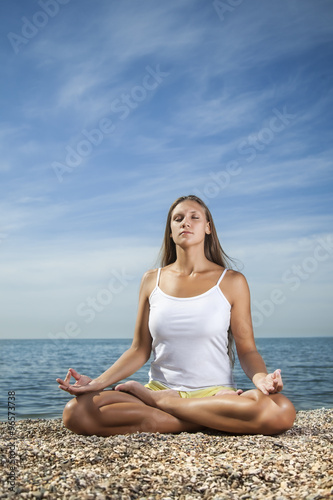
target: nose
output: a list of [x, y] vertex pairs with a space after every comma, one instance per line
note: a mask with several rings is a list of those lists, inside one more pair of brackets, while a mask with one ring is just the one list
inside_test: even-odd
[[182, 222], [182, 227], [186, 227], [185, 226], [189, 227], [190, 225], [190, 223], [187, 217], [185, 216]]

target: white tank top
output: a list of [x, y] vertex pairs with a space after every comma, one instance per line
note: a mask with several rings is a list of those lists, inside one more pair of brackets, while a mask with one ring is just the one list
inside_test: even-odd
[[220, 289], [219, 285], [227, 270], [223, 272], [216, 285], [204, 293], [197, 296], [186, 298], [180, 298], [168, 295], [159, 288], [159, 280], [161, 269], [158, 269], [156, 285], [149, 298], [150, 307], [149, 320], [149, 328], [153, 340], [152, 345], [153, 359], [149, 373], [150, 380], [155, 380], [175, 390], [182, 391], [189, 391], [219, 385], [235, 387], [232, 374], [232, 368], [228, 353], [228, 330], [230, 323], [230, 304]]

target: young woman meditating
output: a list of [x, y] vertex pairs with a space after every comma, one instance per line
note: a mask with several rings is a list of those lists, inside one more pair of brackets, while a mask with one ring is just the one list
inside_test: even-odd
[[[171, 207], [168, 214], [162, 251], [162, 268], [148, 271], [143, 277], [139, 295], [138, 313], [132, 346], [108, 369], [94, 380], [70, 368], [64, 380], [57, 379], [60, 388], [77, 397], [68, 402], [63, 413], [63, 420], [66, 427], [78, 434], [103, 436], [139, 432], [175, 433], [209, 428], [232, 433], [257, 434], [276, 434], [291, 428], [295, 418], [295, 409], [291, 402], [280, 392], [283, 387], [280, 369], [268, 374], [264, 361], [256, 349], [252, 327], [249, 289], [243, 274], [227, 268], [227, 260], [219, 242], [211, 213], [201, 199], [191, 195], [177, 199]], [[246, 392], [235, 389], [232, 375], [231, 348], [234, 339], [238, 357], [243, 370], [256, 387]], [[103, 390], [132, 375], [149, 360], [152, 351], [153, 357], [149, 374], [150, 379], [146, 386], [132, 381], [118, 385], [114, 390]], [[69, 383], [72, 375], [76, 381], [73, 386]]]

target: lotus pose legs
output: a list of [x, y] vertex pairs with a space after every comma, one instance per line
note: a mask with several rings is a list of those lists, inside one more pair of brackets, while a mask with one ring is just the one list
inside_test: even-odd
[[116, 390], [125, 391], [136, 396], [144, 402], [150, 405], [181, 419], [200, 425], [218, 430], [235, 433], [249, 433], [276, 434], [291, 428], [295, 418], [295, 410], [290, 401], [281, 394], [275, 394], [266, 396], [258, 389], [247, 391], [241, 394], [231, 391], [226, 391], [222, 394], [211, 397], [184, 399], [180, 398], [176, 391], [151, 391], [135, 381], [116, 386]]
[[281, 394], [266, 396], [260, 391], [256, 389], [245, 392], [239, 395], [233, 391], [212, 397], [184, 399], [179, 397], [177, 391], [168, 390], [158, 391], [152, 391], [133, 381], [117, 386], [116, 391], [106, 391], [84, 394], [70, 401], [66, 406], [64, 412], [64, 422], [66, 427], [79, 434], [97, 435], [104, 436], [137, 432], [147, 432], [176, 433], [185, 431], [193, 432], [207, 427], [225, 432], [253, 434], [257, 433], [266, 434], [276, 434], [284, 431], [291, 427], [295, 418], [295, 410], [290, 401]]

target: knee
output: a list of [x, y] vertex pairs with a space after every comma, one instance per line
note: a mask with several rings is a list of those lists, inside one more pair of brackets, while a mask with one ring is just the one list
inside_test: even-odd
[[76, 398], [73, 399], [69, 401], [68, 401], [63, 411], [63, 422], [66, 428], [75, 432], [75, 425], [77, 421], [78, 414], [77, 407], [77, 403]]
[[74, 398], [67, 403], [63, 411], [63, 422], [66, 428], [77, 434], [87, 434], [86, 430], [83, 425], [84, 418], [82, 405], [79, 406], [78, 402], [78, 398]]
[[270, 396], [269, 397], [274, 405], [268, 405], [267, 409], [263, 413], [263, 427], [265, 431], [264, 434], [279, 434], [288, 430], [292, 427], [296, 417], [296, 412], [294, 406], [291, 401], [281, 394], [275, 394]]
[[288, 430], [293, 426], [296, 416], [296, 411], [294, 406], [290, 400], [284, 396], [280, 395], [281, 397], [278, 404], [280, 410], [281, 432], [287, 431]]

